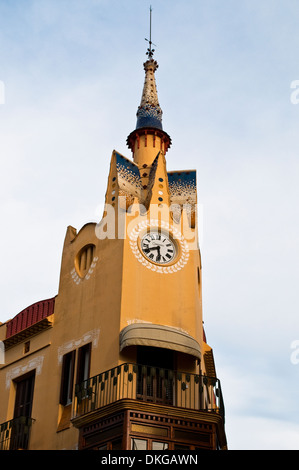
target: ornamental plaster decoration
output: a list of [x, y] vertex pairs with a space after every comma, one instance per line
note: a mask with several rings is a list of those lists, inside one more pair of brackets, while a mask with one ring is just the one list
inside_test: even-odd
[[[166, 222], [155, 219], [151, 219], [139, 223], [135, 227], [131, 232], [129, 236], [130, 240], [130, 245], [133, 253], [140, 263], [147, 268], [155, 272], [165, 274], [169, 274], [174, 273], [180, 270], [185, 266], [188, 261], [189, 257], [189, 248], [187, 243], [183, 236], [176, 228], [172, 227]], [[180, 244], [181, 252], [180, 256], [177, 262], [172, 264], [168, 266], [161, 266], [154, 264], [146, 259], [141, 253], [138, 246], [138, 236], [146, 230], [154, 227], [161, 228], [166, 230], [172, 235], [174, 239], [178, 240]]]
[[42, 368], [44, 357], [45, 356], [37, 356], [37, 357], [30, 359], [25, 363], [20, 364], [20, 365], [13, 368], [6, 373], [6, 389], [9, 389], [12, 380], [32, 370], [36, 369], [36, 375], [40, 375]]
[[92, 345], [95, 349], [98, 345], [98, 342], [100, 330], [98, 328], [84, 334], [79, 338], [77, 339], [73, 339], [65, 343], [58, 348], [58, 363], [62, 363], [62, 357], [69, 352], [88, 343], [92, 342]]

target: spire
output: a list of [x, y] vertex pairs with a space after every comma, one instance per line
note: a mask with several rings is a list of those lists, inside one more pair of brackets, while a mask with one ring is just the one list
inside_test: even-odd
[[144, 63], [145, 78], [142, 96], [140, 105], [137, 111], [137, 119], [136, 130], [145, 127], [151, 127], [163, 130], [162, 129], [162, 112], [161, 108], [159, 104], [156, 85], [155, 76], [154, 74], [158, 67], [157, 63], [152, 57]]
[[155, 78], [155, 72], [158, 67], [158, 63], [153, 58], [154, 49], [152, 49], [151, 31], [152, 19], [152, 9], [150, 6], [150, 33], [149, 40], [145, 39], [149, 44], [147, 51], [148, 60], [144, 64], [145, 78], [142, 96], [140, 105], [137, 111], [137, 120], [136, 129], [147, 127], [151, 127], [159, 129], [162, 129], [162, 111], [159, 104]]
[[[161, 150], [166, 153], [171, 144], [171, 140], [167, 133], [163, 131], [162, 122], [162, 110], [159, 103], [155, 77], [155, 72], [158, 67], [157, 61], [153, 58], [154, 50], [152, 48], [151, 27], [152, 9], [150, 6], [150, 35], [148, 40], [149, 46], [146, 53], [148, 58], [144, 64], [145, 77], [142, 95], [140, 104], [137, 110], [137, 121], [135, 130], [127, 137], [127, 146], [132, 150], [134, 161], [139, 164], [151, 164], [157, 155], [157, 152]], [[151, 144], [148, 138], [149, 134], [152, 136]], [[144, 154], [143, 147], [147, 149]], [[141, 157], [141, 150], [143, 154]]]

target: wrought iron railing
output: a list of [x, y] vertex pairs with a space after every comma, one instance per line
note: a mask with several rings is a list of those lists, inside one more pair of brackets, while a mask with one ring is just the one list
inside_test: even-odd
[[21, 416], [0, 424], [0, 450], [17, 450], [21, 449], [26, 451], [28, 448], [31, 426], [34, 420], [29, 417], [25, 417]]
[[224, 408], [220, 383], [217, 378], [160, 368], [130, 363], [125, 363], [86, 380], [75, 386], [74, 417], [81, 416], [122, 399], [131, 399], [195, 410], [219, 413], [224, 418]]

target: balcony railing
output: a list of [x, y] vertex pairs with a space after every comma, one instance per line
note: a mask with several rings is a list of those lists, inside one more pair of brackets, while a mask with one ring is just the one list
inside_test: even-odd
[[224, 409], [220, 381], [216, 378], [182, 372], [162, 368], [126, 363], [90, 378], [75, 386], [75, 417], [81, 416], [122, 399], [130, 399], [195, 410], [219, 413], [224, 418]]
[[32, 418], [26, 417], [21, 416], [0, 424], [0, 450], [27, 450], [28, 448], [31, 426], [34, 420]]

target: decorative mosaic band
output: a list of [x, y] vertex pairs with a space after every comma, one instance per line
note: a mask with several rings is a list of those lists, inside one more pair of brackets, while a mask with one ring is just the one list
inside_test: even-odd
[[138, 129], [144, 127], [152, 127], [157, 128], [162, 130], [162, 111], [160, 107], [155, 106], [147, 104], [146, 106], [141, 106], [138, 108], [137, 115], [137, 120], [136, 129]]

